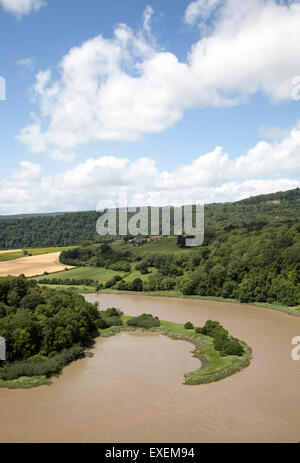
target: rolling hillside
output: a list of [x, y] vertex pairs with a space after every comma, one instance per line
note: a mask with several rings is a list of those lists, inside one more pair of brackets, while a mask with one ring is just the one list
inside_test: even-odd
[[[95, 229], [97, 219], [100, 214], [95, 211], [87, 211], [83, 212], [62, 213], [24, 217], [20, 216], [11, 218], [0, 216], [0, 249], [11, 249], [29, 247], [67, 246], [78, 245], [88, 240], [95, 240], [99, 239]], [[262, 229], [267, 224], [271, 222], [292, 223], [300, 217], [300, 188], [284, 192], [279, 192], [274, 194], [262, 195], [231, 203], [210, 204], [205, 207], [205, 218], [206, 236], [213, 238], [218, 230], [229, 230], [237, 228], [245, 228], [250, 231]]]

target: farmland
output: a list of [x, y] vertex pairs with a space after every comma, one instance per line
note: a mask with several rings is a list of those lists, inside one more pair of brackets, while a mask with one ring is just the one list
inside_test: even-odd
[[130, 251], [133, 255], [141, 257], [147, 256], [150, 253], [185, 254], [192, 252], [197, 250], [197, 247], [193, 248], [179, 248], [177, 245], [177, 237], [162, 237], [154, 241], [150, 241], [142, 245], [123, 244], [123, 240], [118, 240], [112, 243], [112, 249], [123, 252]]
[[4, 250], [0, 251], [0, 262], [4, 261], [17, 259], [28, 256], [44, 255], [45, 254], [61, 252], [68, 249], [76, 247], [77, 246], [69, 246], [67, 247], [59, 247], [37, 248], [29, 248], [22, 250], [23, 249], [9, 250]]
[[79, 280], [88, 279], [96, 281], [100, 283], [104, 283], [120, 273], [109, 269], [104, 268], [100, 268], [87, 266], [88, 267], [73, 268], [75, 269], [60, 272], [56, 275], [50, 275], [42, 278], [51, 280], [54, 276], [62, 280], [74, 279]]
[[0, 276], [8, 276], [6, 275], [17, 276], [23, 274], [27, 277], [30, 277], [43, 274], [46, 272], [50, 273], [55, 272], [62, 270], [66, 268], [71, 268], [73, 267], [60, 264], [59, 259], [60, 252], [53, 252], [46, 254], [40, 254], [33, 256], [28, 256], [6, 261], [0, 262]]

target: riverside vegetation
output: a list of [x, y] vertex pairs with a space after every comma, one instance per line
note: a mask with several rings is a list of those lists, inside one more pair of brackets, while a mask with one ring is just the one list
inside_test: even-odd
[[35, 385], [48, 383], [48, 378], [61, 372], [63, 366], [85, 355], [85, 350], [91, 343], [94, 337], [98, 335], [98, 327], [101, 326], [99, 312], [96, 304], [87, 303], [82, 296], [63, 291], [40, 288], [36, 281], [27, 279], [21, 276], [17, 278], [13, 277], [0, 278], [0, 335], [6, 339], [7, 362], [0, 362], [0, 387], [31, 387]]
[[63, 367], [74, 360], [85, 356], [95, 337], [111, 335], [122, 330], [144, 329], [159, 330], [164, 334], [175, 339], [186, 339], [195, 345], [194, 355], [202, 361], [202, 367], [195, 372], [185, 374], [185, 384], [199, 384], [218, 380], [236, 372], [249, 364], [252, 352], [246, 344], [229, 336], [228, 332], [217, 322], [208, 321], [204, 327], [195, 329], [191, 324], [182, 325], [169, 322], [163, 322], [149, 314], [144, 314], [138, 317], [125, 317], [117, 308], [110, 308], [100, 312], [97, 305], [86, 302], [82, 296], [68, 292], [42, 288], [33, 280], [27, 280], [22, 276], [17, 278], [13, 277], [0, 278], [0, 336], [5, 337], [7, 349], [7, 361], [0, 362], [0, 387], [13, 388], [26, 388], [50, 383], [50, 377], [61, 373]]
[[172, 322], [160, 321], [158, 317], [154, 317], [150, 314], [145, 314], [135, 317], [124, 316], [121, 312], [116, 309], [107, 309], [110, 311], [114, 311], [114, 315], [119, 317], [116, 325], [100, 329], [100, 335], [107, 337], [125, 331], [130, 331], [138, 329], [157, 331], [175, 340], [184, 340], [194, 344], [195, 348], [192, 355], [201, 361], [201, 367], [195, 371], [184, 374], [185, 379], [184, 384], [189, 385], [196, 385], [209, 383], [220, 380], [233, 374], [241, 370], [250, 364], [252, 352], [250, 347], [245, 343], [228, 335], [228, 331], [223, 328], [217, 321], [208, 320], [203, 327], [194, 327], [190, 321], [184, 325]]

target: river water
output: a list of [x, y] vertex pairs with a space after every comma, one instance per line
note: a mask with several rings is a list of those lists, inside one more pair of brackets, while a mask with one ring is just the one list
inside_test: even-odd
[[135, 315], [146, 312], [158, 316], [162, 319], [182, 323], [190, 321], [199, 326], [204, 324], [207, 319], [218, 319], [232, 334], [246, 341], [253, 348], [253, 360], [248, 368], [222, 381], [208, 385], [190, 386], [183, 385], [183, 373], [199, 368], [199, 361], [191, 356], [192, 345], [183, 341], [175, 341], [158, 334], [122, 334], [97, 341], [94, 349], [95, 357], [80, 360], [67, 367], [60, 378], [54, 379], [52, 386], [44, 386], [29, 390], [10, 390], [0, 389], [0, 442], [222, 442], [300, 442], [300, 363], [291, 359], [291, 339], [295, 336], [300, 336], [300, 319], [274, 310], [243, 305], [200, 300], [108, 294], [86, 294], [87, 301], [100, 301], [100, 308], [119, 307], [128, 315]]

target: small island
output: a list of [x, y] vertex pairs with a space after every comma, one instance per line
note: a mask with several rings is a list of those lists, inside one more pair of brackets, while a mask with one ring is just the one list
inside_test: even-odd
[[88, 356], [93, 356], [90, 349], [98, 336], [111, 336], [123, 331], [145, 330], [156, 331], [175, 340], [186, 340], [194, 345], [193, 356], [201, 361], [201, 367], [194, 372], [186, 373], [184, 384], [193, 385], [207, 383], [220, 380], [248, 366], [251, 359], [251, 349], [242, 341], [232, 337], [224, 327], [217, 321], [208, 320], [203, 327], [194, 327], [191, 322], [180, 324], [160, 320], [151, 314], [145, 314], [135, 317], [126, 316], [118, 308], [110, 308], [100, 311], [97, 303], [93, 304], [86, 302], [83, 296], [64, 290], [56, 290], [40, 287], [35, 280], [28, 280], [22, 276], [0, 278], [0, 334], [6, 341], [7, 361], [0, 361], [0, 388], [29, 388], [51, 383], [51, 377], [60, 375], [63, 368], [72, 361]]

